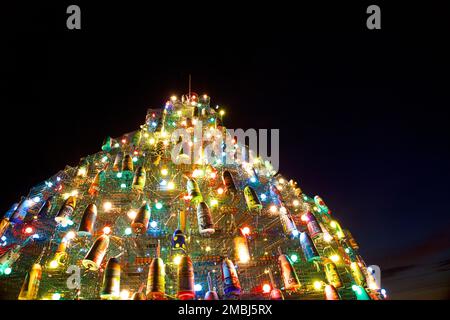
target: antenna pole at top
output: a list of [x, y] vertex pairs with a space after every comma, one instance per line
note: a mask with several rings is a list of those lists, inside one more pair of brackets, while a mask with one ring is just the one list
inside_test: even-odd
[[191, 95], [191, 74], [189, 74], [189, 99]]

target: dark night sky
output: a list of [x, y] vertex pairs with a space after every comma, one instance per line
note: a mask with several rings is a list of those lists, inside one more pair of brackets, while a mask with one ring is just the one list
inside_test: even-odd
[[11, 13], [8, 22], [10, 32], [4, 42], [6, 57], [3, 74], [7, 77], [6, 95], [1, 95], [2, 113], [1, 131], [4, 166], [0, 208], [3, 212], [32, 186], [68, 165], [76, 165], [81, 156], [97, 152], [105, 135], [116, 136], [136, 129], [144, 120], [147, 107], [160, 107], [172, 93], [186, 93], [188, 73], [192, 74], [194, 91], [211, 95], [213, 103], [225, 106], [227, 112], [226, 125], [231, 128], [280, 128], [280, 171], [289, 178], [294, 178], [308, 195], [320, 194], [344, 227], [348, 227], [360, 244], [362, 255], [369, 264], [380, 264], [383, 284], [394, 298], [449, 298], [450, 218], [448, 207], [450, 146], [449, 81], [448, 20], [443, 9], [435, 5], [390, 7], [382, 5], [382, 31], [370, 31], [365, 28], [365, 4], [288, 8], [227, 6], [180, 9], [99, 4], [95, 6], [82, 3], [82, 31], [65, 30], [65, 5], [23, 7]]

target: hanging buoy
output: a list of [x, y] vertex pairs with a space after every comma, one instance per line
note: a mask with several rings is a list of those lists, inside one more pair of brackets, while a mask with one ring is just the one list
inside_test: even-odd
[[186, 233], [187, 232], [186, 217], [187, 214], [186, 211], [182, 210], [181, 209], [178, 213], [178, 229], [179, 229], [184, 233]]
[[309, 262], [320, 259], [320, 255], [319, 255], [315, 246], [309, 235], [305, 232], [300, 233], [300, 244], [304, 255], [306, 260]]
[[137, 131], [133, 136], [131, 142], [131, 143], [134, 147], [138, 147], [141, 141], [142, 135], [141, 131]]
[[351, 273], [355, 281], [358, 286], [365, 287], [366, 285], [365, 277], [364, 276], [358, 263], [356, 262], [352, 262], [350, 265], [350, 267]]
[[326, 301], [327, 300], [340, 300], [340, 297], [338, 292], [336, 288], [332, 285], [326, 285], [324, 290], [325, 294]]
[[38, 215], [38, 217], [43, 218], [44, 218], [50, 213], [52, 206], [53, 195], [47, 198], [47, 199], [39, 210]]
[[106, 235], [102, 235], [97, 238], [93, 244], [85, 257], [82, 261], [83, 266], [87, 269], [94, 271], [98, 270], [101, 264], [109, 246], [109, 237]]
[[25, 279], [20, 291], [18, 299], [21, 300], [32, 300], [37, 298], [40, 282], [42, 275], [42, 268], [39, 263], [35, 263], [32, 267], [30, 272], [26, 274]]
[[181, 257], [181, 259], [178, 268], [178, 291], [177, 295], [180, 300], [191, 300], [195, 298], [195, 294], [194, 285], [195, 285], [194, 278], [194, 270], [192, 261], [189, 256], [185, 255]]
[[287, 255], [283, 254], [280, 248], [278, 248], [279, 252], [278, 262], [285, 289], [286, 290], [296, 290], [301, 287], [301, 284], [298, 278], [294, 268], [292, 265], [292, 261], [290, 259]]
[[175, 250], [180, 250], [185, 251], [186, 249], [186, 238], [183, 232], [179, 229], [177, 229], [173, 234], [171, 244], [172, 242], [172, 249]]
[[228, 297], [233, 296], [241, 296], [241, 287], [235, 267], [231, 260], [227, 258], [225, 258], [222, 263], [222, 275], [223, 287], [224, 295]]
[[328, 208], [322, 199], [322, 198], [317, 195], [315, 196], [314, 197], [314, 202], [320, 209], [322, 214], [323, 213], [328, 213]]
[[67, 252], [66, 251], [67, 244], [66, 240], [63, 239], [58, 246], [53, 260], [57, 262], [59, 266], [64, 265], [67, 260], [68, 256]]
[[270, 194], [272, 198], [273, 200], [274, 198], [274, 204], [278, 205], [282, 205], [283, 201], [282, 200], [282, 196], [280, 192], [276, 186], [272, 184], [270, 186]]
[[4, 218], [0, 220], [0, 238], [3, 237], [4, 234], [11, 224], [9, 220], [9, 218], [5, 217]]
[[101, 170], [96, 174], [92, 183], [89, 188], [88, 193], [92, 196], [96, 196], [99, 194], [100, 188], [100, 176], [103, 174], [104, 170]]
[[339, 288], [343, 286], [341, 279], [338, 273], [336, 265], [329, 259], [324, 259], [323, 265], [324, 265], [325, 272], [327, 279], [328, 283], [334, 286], [335, 288]]
[[269, 297], [270, 297], [270, 300], [284, 300], [284, 298], [283, 294], [281, 290], [277, 288], [276, 284], [273, 277], [272, 270], [269, 268], [268, 272], [271, 284], [272, 289], [271, 289]]
[[197, 181], [193, 178], [188, 178], [186, 186], [188, 194], [191, 198], [191, 201], [194, 202], [199, 202], [203, 201], [203, 198], [198, 185]]
[[235, 185], [234, 180], [231, 173], [227, 170], [224, 170], [222, 174], [222, 180], [225, 187], [225, 191], [228, 192], [233, 193], [237, 192], [236, 186]]
[[279, 214], [284, 233], [287, 235], [292, 235], [296, 230], [297, 232], [297, 228], [291, 214], [290, 213], [287, 209], [286, 207], [282, 206], [279, 211], [281, 213]]
[[163, 261], [160, 257], [160, 243], [158, 239], [158, 245], [156, 251], [156, 256], [152, 261], [149, 268], [149, 272], [147, 282], [147, 297], [150, 299], [160, 300], [165, 298], [165, 266]]
[[256, 193], [251, 187], [247, 185], [244, 189], [244, 195], [247, 206], [250, 211], [257, 210], [261, 210], [262, 208], [262, 206], [258, 197]]
[[102, 300], [107, 300], [118, 299], [120, 295], [120, 287], [121, 267], [118, 258], [110, 258], [105, 268], [103, 282], [102, 290], [100, 296]]
[[151, 214], [151, 211], [149, 206], [146, 202], [139, 210], [132, 222], [131, 226], [136, 234], [144, 234], [147, 230]]
[[107, 136], [105, 139], [101, 148], [104, 151], [109, 152], [111, 150], [112, 144], [112, 140], [110, 136]]
[[206, 203], [204, 202], [200, 202], [197, 207], [197, 214], [199, 233], [202, 235], [210, 235], [214, 233], [215, 231], [210, 210]]
[[60, 224], [62, 224], [67, 223], [76, 206], [76, 198], [73, 196], [69, 196], [64, 203], [59, 211], [55, 217], [55, 221]]
[[116, 155], [113, 166], [113, 171], [117, 172], [121, 170], [121, 166], [123, 158], [123, 154], [122, 152], [118, 152]]
[[308, 231], [312, 238], [314, 238], [322, 234], [322, 230], [317, 220], [314, 215], [310, 212], [309, 211], [306, 213], [307, 221], [307, 225]]
[[137, 168], [133, 181], [132, 186], [132, 188], [135, 190], [141, 191], [142, 192], [145, 186], [146, 178], [146, 172], [144, 168], [144, 167], [141, 166]]
[[131, 155], [127, 154], [126, 154], [123, 159], [122, 162], [122, 171], [131, 171], [131, 173], [134, 169], [133, 168], [133, 161]]
[[161, 160], [164, 153], [164, 145], [163, 141], [159, 141], [156, 145], [155, 148], [152, 153], [152, 161], [153, 165], [158, 166]]
[[79, 236], [90, 236], [93, 234], [95, 222], [97, 217], [97, 209], [96, 205], [92, 203], [87, 206], [83, 214], [78, 231]]
[[357, 300], [371, 300], [370, 296], [367, 293], [363, 286], [355, 285], [354, 286], [353, 284], [352, 289], [355, 293]]
[[205, 300], [219, 300], [219, 299], [218, 295], [213, 286], [211, 276], [209, 271], [207, 277], [208, 286], [208, 290], [205, 295]]

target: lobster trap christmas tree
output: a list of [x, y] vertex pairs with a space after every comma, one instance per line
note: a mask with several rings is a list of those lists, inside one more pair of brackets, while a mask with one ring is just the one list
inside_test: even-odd
[[[358, 246], [349, 231], [342, 228], [320, 196], [307, 196], [295, 182], [274, 171], [269, 161], [257, 157], [235, 138], [228, 139], [226, 129], [221, 122], [225, 111], [210, 107], [210, 97], [191, 93], [179, 99], [172, 97], [162, 109], [149, 109], [144, 123], [138, 130], [116, 138], [107, 137], [99, 152], [81, 159], [76, 167], [69, 166], [35, 187], [6, 213], [0, 223], [0, 298], [5, 299], [183, 299], [330, 299], [380, 299], [385, 297], [371, 271], [358, 253]], [[240, 150], [248, 151], [248, 162], [239, 157]]]

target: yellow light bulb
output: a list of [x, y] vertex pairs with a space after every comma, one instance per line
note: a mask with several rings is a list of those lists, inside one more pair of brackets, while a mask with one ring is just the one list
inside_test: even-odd
[[129, 290], [123, 289], [125, 290], [121, 290], [120, 295], [120, 299], [123, 300], [128, 300], [129, 298]]
[[105, 202], [103, 205], [104, 210], [107, 211], [111, 210], [112, 208], [112, 203], [110, 202]]
[[52, 260], [49, 264], [49, 267], [52, 269], [56, 269], [59, 265], [57, 261], [56, 260]]
[[320, 281], [315, 281], [313, 284], [313, 285], [316, 291], [317, 290], [321, 290], [322, 286], [322, 282]]
[[329, 257], [331, 261], [332, 260], [334, 262], [338, 262], [340, 259], [339, 255], [335, 254], [333, 255], [332, 255]]
[[132, 210], [133, 211], [129, 211], [127, 214], [128, 217], [132, 220], [134, 220], [137, 214], [137, 212]]
[[173, 258], [173, 262], [175, 265], [179, 265], [181, 261], [181, 257], [182, 259], [181, 255], [177, 255]]

